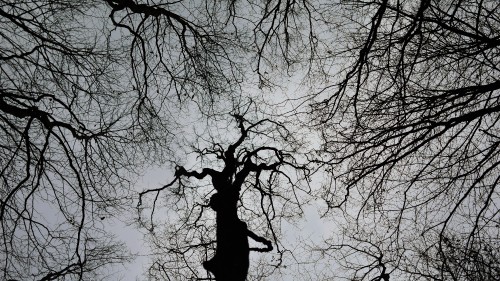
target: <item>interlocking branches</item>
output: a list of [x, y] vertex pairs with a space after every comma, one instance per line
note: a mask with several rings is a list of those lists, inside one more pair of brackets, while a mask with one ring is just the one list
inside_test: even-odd
[[[0, 279], [9, 280], [100, 279], [100, 273], [110, 270], [109, 265], [125, 263], [129, 258], [123, 246], [104, 231], [103, 220], [115, 216], [128, 194], [128, 182], [122, 175], [132, 164], [120, 156], [124, 151], [123, 143], [127, 142], [124, 131], [131, 124], [123, 120], [127, 114], [127, 94], [120, 89], [118, 74], [111, 71], [119, 67], [116, 61], [120, 56], [112, 46], [105, 44], [105, 39], [94, 20], [97, 15], [96, 4], [85, 1], [2, 1], [0, 5], [0, 128]], [[127, 153], [136, 154], [131, 148]]]
[[[295, 155], [298, 151], [290, 151], [271, 145], [262, 145], [254, 146], [251, 141], [257, 135], [271, 139], [278, 130], [282, 138], [280, 142], [291, 148], [295, 146], [293, 134], [283, 124], [267, 119], [252, 123], [240, 115], [234, 115], [240, 136], [224, 150], [222, 144], [214, 143], [213, 148], [199, 151], [201, 158], [215, 156], [216, 161], [222, 161], [221, 169], [204, 168], [199, 172], [195, 170], [188, 170], [181, 166], [177, 166], [173, 181], [162, 187], [141, 192], [138, 207], [142, 213], [146, 196], [153, 195], [149, 223], [143, 222], [155, 236], [156, 247], [167, 253], [176, 253], [177, 257], [169, 261], [162, 256], [157, 257], [158, 261], [154, 266], [162, 263], [162, 268], [171, 268], [168, 272], [158, 268], [152, 270], [159, 276], [173, 276], [187, 278], [194, 276], [200, 277], [201, 264], [219, 280], [245, 280], [248, 268], [249, 251], [270, 252], [275, 244], [279, 254], [283, 254], [279, 240], [279, 221], [285, 217], [289, 217], [301, 212], [302, 199], [295, 193], [309, 192], [299, 184], [307, 184], [309, 170], [305, 164], [300, 164]], [[157, 206], [161, 204], [159, 194], [169, 192], [166, 201], [173, 202], [166, 205], [167, 209], [174, 208], [171, 215], [167, 212], [166, 217], [154, 218]], [[249, 247], [247, 237], [265, 245], [265, 247]], [[214, 257], [208, 261], [207, 256], [215, 241], [217, 245]], [[158, 233], [155, 226], [162, 221], [167, 221], [165, 229]], [[214, 191], [207, 205], [196, 202], [205, 197]], [[191, 239], [189, 244], [179, 241], [179, 235], [188, 235]], [[252, 228], [272, 236], [272, 242], [259, 235]], [[212, 181], [209, 187], [199, 183], [208, 178]], [[192, 178], [203, 180], [191, 187]], [[215, 221], [212, 213], [207, 211], [206, 206], [215, 211]], [[173, 220], [170, 216], [178, 212], [183, 212]], [[214, 239], [214, 225], [216, 229], [216, 239]], [[296, 177], [291, 175], [293, 171], [297, 172]], [[286, 181], [278, 184], [280, 178]], [[175, 237], [170, 229], [175, 229]], [[286, 203], [291, 209], [281, 204]]]
[[[494, 1], [372, 1], [360, 3], [355, 9], [346, 6], [345, 13], [356, 21], [347, 30], [357, 41], [346, 49], [352, 56], [352, 63], [339, 83], [327, 88], [321, 95], [328, 96], [313, 106], [318, 126], [322, 128], [324, 140], [322, 151], [327, 153], [327, 157], [319, 162], [331, 166], [334, 185], [326, 187], [323, 194], [331, 209], [341, 208], [348, 220], [348, 236], [360, 229], [383, 221], [389, 223], [377, 235], [387, 247], [385, 254], [393, 253], [394, 266], [408, 274], [403, 278], [424, 279], [434, 275], [444, 279], [465, 280], [468, 275], [465, 269], [451, 268], [456, 260], [445, 248], [445, 237], [458, 236], [466, 252], [470, 253], [481, 243], [496, 243], [500, 236], [493, 222], [498, 220], [500, 139], [499, 130], [500, 106], [499, 102], [500, 84], [499, 78], [500, 31], [499, 4]], [[439, 254], [440, 267], [424, 268], [411, 267], [417, 257], [406, 253], [412, 251], [425, 255]], [[366, 21], [366, 13], [372, 14], [371, 21]], [[351, 204], [360, 204], [354, 210]]]
[[209, 111], [214, 102], [239, 90], [238, 82], [242, 80], [242, 71], [235, 58], [240, 56], [236, 40], [219, 20], [225, 13], [224, 4], [195, 2], [185, 3], [181, 0], [177, 3], [159, 4], [142, 3], [134, 0], [106, 0], [111, 9], [109, 17], [118, 30], [122, 30], [130, 35], [129, 55], [135, 88], [140, 97], [138, 106], [139, 110], [150, 111], [154, 115], [163, 110], [169, 110], [164, 108], [158, 108], [159, 104], [188, 101], [192, 100], [198, 103], [203, 110]]

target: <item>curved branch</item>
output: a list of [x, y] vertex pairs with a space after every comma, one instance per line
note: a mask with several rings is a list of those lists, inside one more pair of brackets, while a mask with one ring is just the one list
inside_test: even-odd
[[257, 235], [253, 232], [251, 230], [247, 229], [247, 233], [248, 237], [252, 238], [254, 241], [259, 242], [267, 246], [265, 247], [267, 248], [250, 248], [250, 251], [265, 252], [269, 252], [273, 250], [272, 242], [268, 240], [263, 237]]

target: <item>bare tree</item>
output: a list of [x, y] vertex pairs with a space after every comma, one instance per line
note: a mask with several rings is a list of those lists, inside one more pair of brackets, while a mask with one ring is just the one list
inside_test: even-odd
[[[301, 143], [284, 124], [268, 119], [252, 122], [248, 120], [242, 115], [234, 114], [239, 136], [232, 142], [226, 146], [215, 138], [210, 140], [207, 147], [197, 150], [197, 160], [202, 168], [200, 172], [177, 166], [173, 180], [163, 187], [142, 191], [138, 207], [142, 214], [147, 201], [149, 219], [143, 218], [143, 223], [150, 229], [157, 253], [149, 272], [152, 278], [174, 280], [182, 279], [213, 280], [204, 274], [201, 265], [217, 280], [246, 280], [248, 274], [250, 251], [265, 252], [272, 251], [275, 245], [277, 260], [270, 265], [275, 269], [279, 268], [281, 257], [285, 251], [280, 241], [280, 224], [283, 219], [295, 217], [302, 213], [301, 206], [306, 200], [304, 196], [310, 192], [307, 183], [310, 171], [301, 161], [300, 150]], [[249, 247], [248, 237], [257, 242], [256, 247]], [[164, 193], [164, 201], [158, 198]], [[256, 274], [262, 278], [264, 273]], [[249, 275], [256, 277], [254, 272]], [[210, 177], [210, 183], [205, 182]], [[265, 263], [258, 266], [265, 267]]]
[[[101, 270], [110, 265], [126, 262], [130, 258], [124, 247], [103, 230], [104, 220], [116, 213], [129, 191], [123, 172], [132, 164], [121, 156], [126, 150], [121, 141], [128, 141], [123, 131], [128, 124], [122, 121], [128, 110], [125, 104], [128, 95], [120, 85], [119, 73], [113, 72], [119, 65], [120, 53], [111, 47], [98, 35], [105, 31], [104, 27], [89, 21], [89, 13], [98, 16], [97, 3], [90, 1], [1, 1], [0, 13], [0, 150], [2, 156], [0, 162], [0, 263], [2, 280], [42, 280], [96, 278], [110, 269]], [[130, 156], [136, 152], [127, 150]]]
[[[126, 19], [115, 19], [121, 8], [115, 2], [97, 1], [0, 1], [0, 149], [2, 156], [0, 162], [1, 179], [0, 188], [0, 252], [1, 280], [15, 280], [96, 279], [110, 269], [102, 270], [105, 266], [126, 262], [130, 258], [121, 244], [105, 231], [105, 224], [127, 205], [131, 196], [131, 175], [139, 171], [145, 162], [164, 161], [176, 124], [171, 116], [175, 106], [165, 108], [164, 104], [172, 101], [171, 95], [162, 95], [148, 88], [151, 73], [146, 64], [145, 46], [156, 43], [138, 40], [153, 29], [123, 32], [116, 27], [126, 27]], [[210, 82], [197, 82], [203, 73], [189, 73], [193, 79], [182, 84], [184, 91], [176, 89], [176, 100], [192, 86], [202, 88]], [[125, 0], [139, 15], [144, 7]], [[137, 61], [136, 54], [143, 55], [142, 66]], [[195, 63], [192, 59], [185, 68], [194, 67]], [[203, 94], [215, 90], [211, 85]], [[179, 34], [179, 38], [189, 38], [186, 34]], [[197, 58], [196, 54], [189, 53], [191, 59]], [[162, 79], [156, 71], [154, 79]]]
[[[333, 274], [368, 280], [386, 280], [394, 276], [409, 279], [455, 279], [493, 278], [498, 271], [498, 218], [499, 108], [499, 4], [495, 1], [412, 1], [400, 0], [342, 1], [333, 4], [322, 1], [205, 1], [103, 0], [63, 1], [43, 0], [35, 1], [0, 1], [0, 139], [1, 163], [0, 206], [2, 279], [35, 280], [98, 278], [102, 267], [128, 260], [124, 250], [104, 229], [104, 223], [128, 205], [132, 174], [148, 163], [177, 163], [171, 184], [141, 193], [139, 211], [150, 216], [139, 221], [149, 230], [155, 258], [149, 272], [151, 278], [198, 279], [228, 279], [263, 278], [281, 269], [281, 260], [288, 250], [282, 243], [281, 222], [301, 216], [303, 203], [308, 200], [311, 155], [302, 149], [305, 142], [285, 119], [267, 112], [252, 117], [237, 110], [244, 96], [262, 95], [252, 89], [286, 89], [285, 81], [295, 74], [309, 74], [307, 84], [322, 88], [309, 112], [324, 141], [315, 161], [326, 168], [326, 180], [317, 196], [328, 203], [325, 215], [333, 215], [340, 232], [315, 253], [336, 258], [344, 270]], [[234, 136], [228, 132], [234, 125], [220, 130], [211, 127], [193, 139], [183, 140], [186, 109], [198, 111], [196, 126], [224, 121], [229, 112], [237, 130]], [[174, 160], [176, 144], [188, 144], [197, 157], [194, 166]], [[260, 261], [252, 260], [251, 250], [270, 251]], [[297, 116], [303, 111], [283, 106]], [[260, 102], [253, 107], [272, 107]]]
[[[393, 276], [408, 280], [486, 280], [498, 272], [498, 264], [490, 261], [497, 257], [500, 237], [499, 218], [499, 139], [500, 47], [500, 7], [498, 1], [344, 1], [335, 9], [347, 22], [341, 31], [352, 40], [338, 50], [350, 64], [342, 70], [342, 77], [337, 84], [326, 87], [313, 107], [316, 122], [323, 130], [323, 158], [319, 161], [331, 167], [332, 184], [324, 189], [322, 195], [328, 203], [328, 212], [343, 214], [342, 235], [328, 242], [338, 255], [331, 254], [349, 267], [348, 274], [356, 280], [380, 280], [381, 263]], [[354, 251], [367, 258], [365, 263], [356, 263]]]

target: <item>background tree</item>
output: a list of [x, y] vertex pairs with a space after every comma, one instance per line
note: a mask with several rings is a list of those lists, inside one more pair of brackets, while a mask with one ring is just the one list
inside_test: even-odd
[[[380, 280], [382, 267], [392, 277], [407, 280], [488, 280], [498, 271], [498, 263], [491, 260], [498, 255], [500, 235], [499, 218], [499, 116], [500, 11], [498, 1], [346, 1], [337, 6], [347, 22], [340, 31], [351, 40], [337, 51], [351, 64], [341, 70], [342, 78], [321, 92], [312, 112], [323, 133], [322, 162], [331, 167], [332, 184], [325, 186], [322, 195], [328, 203], [328, 212], [344, 215], [338, 223], [343, 235], [328, 241], [330, 253], [348, 269], [347, 275], [356, 280]], [[360, 262], [360, 256], [365, 256], [364, 262]]]
[[0, 162], [0, 263], [2, 280], [42, 280], [96, 278], [110, 269], [105, 266], [126, 262], [129, 257], [123, 246], [102, 230], [102, 221], [116, 213], [129, 191], [129, 183], [123, 176], [132, 163], [125, 155], [133, 156], [137, 151], [128, 149], [124, 144], [134, 136], [125, 134], [125, 129], [131, 126], [127, 117], [131, 109], [126, 103], [135, 95], [120, 85], [120, 52], [105, 40], [106, 27], [92, 20], [100, 16], [95, 1], [2, 1], [0, 5], [0, 150], [2, 156]]

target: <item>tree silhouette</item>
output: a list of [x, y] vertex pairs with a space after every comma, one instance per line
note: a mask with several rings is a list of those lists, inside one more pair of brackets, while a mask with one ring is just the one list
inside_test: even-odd
[[[107, 222], [128, 209], [137, 195], [131, 187], [147, 166], [173, 164], [173, 180], [163, 187], [146, 190], [139, 195], [139, 223], [149, 231], [153, 260], [147, 276], [153, 279], [262, 279], [282, 270], [284, 255], [291, 252], [284, 244], [283, 222], [301, 217], [306, 202], [327, 202], [322, 217], [337, 227], [325, 244], [316, 245], [296, 263], [309, 268], [312, 262], [336, 265], [314, 275], [320, 279], [339, 277], [361, 280], [457, 280], [494, 279], [498, 274], [499, 211], [499, 95], [500, 22], [498, 1], [423, 0], [315, 1], [244, 1], [62, 0], [0, 1], [0, 263], [3, 280], [105, 279], [109, 266], [130, 260], [123, 246], [106, 231]], [[238, 110], [249, 96], [254, 113]], [[310, 188], [311, 174], [319, 166], [324, 170]], [[266, 252], [257, 261], [251, 250]], [[291, 121], [290, 117], [301, 120], [301, 126]]]
[[[310, 191], [304, 188], [310, 173], [308, 168], [297, 161], [298, 151], [296, 146], [299, 145], [284, 124], [267, 119], [251, 123], [240, 114], [233, 115], [239, 130], [239, 137], [226, 148], [215, 140], [210, 147], [198, 151], [202, 163], [207, 157], [214, 156], [218, 163], [211, 163], [210, 166], [220, 166], [220, 169], [204, 167], [201, 172], [185, 169], [182, 165], [176, 168], [174, 179], [168, 184], [160, 188], [146, 190], [140, 193], [139, 210], [144, 211], [143, 200], [147, 195], [153, 195], [150, 213], [151, 217], [149, 223], [144, 222], [161, 242], [155, 244], [155, 248], [163, 250], [150, 269], [150, 274], [156, 278], [179, 279], [204, 278], [200, 270], [200, 265], [214, 276], [216, 280], [246, 280], [248, 272], [250, 251], [265, 252], [273, 251], [273, 243], [280, 255], [284, 251], [279, 244], [279, 223], [283, 218], [296, 215], [304, 201], [298, 194], [306, 194]], [[163, 192], [175, 198], [173, 205], [169, 205], [165, 208], [174, 208], [173, 213], [182, 212], [178, 220], [167, 224], [165, 230], [155, 233], [156, 223], [153, 218], [159, 195]], [[256, 137], [272, 140], [288, 141], [289, 150], [274, 145], [256, 144], [248, 141]], [[207, 189], [201, 185], [190, 187], [184, 182], [194, 178], [200, 180], [211, 178], [211, 187]], [[215, 229], [211, 227], [214, 219], [206, 210], [209, 206], [215, 213]], [[213, 247], [214, 241], [216, 245], [213, 257], [207, 259], [207, 251]], [[249, 248], [248, 237], [262, 245]], [[195, 202], [210, 195], [208, 204]], [[168, 255], [177, 255], [173, 260], [165, 260]], [[180, 239], [179, 235], [188, 235], [188, 241]], [[193, 256], [197, 252], [203, 254], [193, 261]], [[165, 238], [170, 236], [173, 241], [165, 243]], [[265, 236], [271, 236], [272, 240], [268, 240]], [[206, 237], [212, 237], [216, 232], [215, 239]], [[173, 229], [175, 234], [168, 233]], [[279, 267], [279, 262], [273, 266]], [[178, 203], [185, 200], [183, 205]], [[178, 265], [185, 262], [185, 266]], [[253, 230], [255, 226], [259, 231]]]
[[[118, 73], [110, 71], [118, 65], [115, 60], [121, 53], [101, 41], [100, 37], [84, 36], [85, 32], [96, 33], [99, 26], [91, 26], [86, 13], [92, 11], [93, 5], [85, 1], [2, 1], [0, 9], [0, 134], [0, 263], [2, 280], [52, 280], [70, 278], [98, 278], [108, 265], [125, 263], [130, 257], [121, 244], [103, 231], [103, 223], [115, 214], [128, 195], [128, 182], [121, 177], [130, 164], [121, 156], [125, 149], [120, 142], [127, 138], [121, 134], [127, 123], [122, 122], [127, 110], [123, 103], [128, 94], [119, 85]], [[137, 151], [126, 149], [130, 156]]]
[[[470, 280], [487, 279], [488, 272], [498, 272], [498, 264], [489, 262], [469, 263], [473, 259], [484, 261], [498, 255], [498, 251], [487, 252], [479, 249], [498, 249], [499, 230], [498, 223], [499, 140], [498, 133], [500, 80], [499, 75], [500, 30], [499, 3], [494, 1], [347, 1], [340, 13], [353, 21], [342, 30], [353, 38], [343, 50], [352, 63], [343, 70], [343, 77], [337, 84], [326, 87], [322, 94], [325, 100], [318, 100], [314, 107], [317, 124], [322, 128], [324, 144], [322, 151], [330, 156], [319, 161], [330, 166], [334, 184], [325, 188], [322, 193], [330, 208], [343, 210], [344, 223], [339, 225], [345, 234], [329, 241], [329, 245], [339, 253], [337, 257], [344, 263], [356, 280], [372, 280], [380, 268], [375, 258], [373, 263], [355, 263], [353, 251], [367, 258], [383, 255], [383, 262], [392, 275], [407, 280]], [[484, 271], [484, 276], [475, 275]]]
[[[294, 18], [303, 13], [300, 4], [271, 2], [262, 7], [259, 2], [182, 1], [167, 3], [126, 0], [98, 0], [68, 1], [37, 0], [33, 1], [0, 1], [0, 149], [1, 153], [0, 216], [1, 227], [0, 258], [3, 279], [26, 280], [46, 280], [70, 278], [97, 278], [108, 271], [102, 267], [129, 260], [122, 246], [104, 230], [108, 220], [127, 208], [126, 202], [134, 196], [131, 189], [136, 174], [147, 165], [167, 162], [174, 153], [170, 149], [182, 130], [182, 123], [178, 116], [189, 107], [207, 118], [216, 118], [223, 108], [238, 102], [242, 85], [254, 79], [246, 76], [257, 72], [259, 86], [272, 85], [272, 71], [276, 69], [277, 53], [283, 54], [287, 65], [292, 66], [300, 47], [291, 43], [301, 42]], [[286, 40], [277, 35], [283, 31], [288, 35]]]

